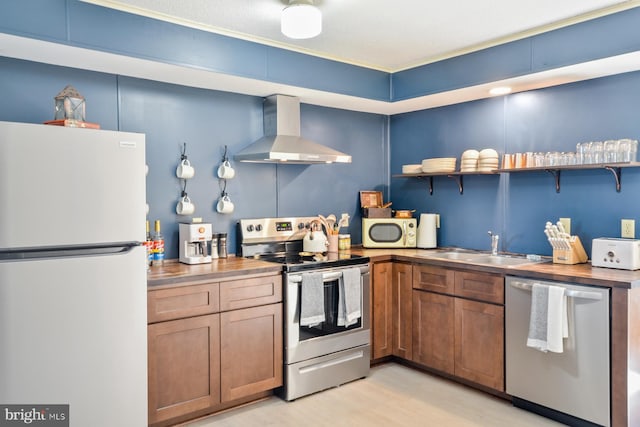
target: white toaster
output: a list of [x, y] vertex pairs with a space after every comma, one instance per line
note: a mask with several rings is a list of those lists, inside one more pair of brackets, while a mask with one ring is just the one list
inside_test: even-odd
[[603, 267], [630, 270], [640, 269], [640, 240], [635, 239], [617, 238], [597, 238], [592, 240], [592, 251], [591, 255], [592, 261], [592, 266], [597, 267]]

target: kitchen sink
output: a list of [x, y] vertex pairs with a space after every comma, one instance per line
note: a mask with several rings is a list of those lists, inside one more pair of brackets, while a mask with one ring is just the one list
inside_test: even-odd
[[520, 257], [507, 255], [492, 255], [485, 253], [480, 253], [457, 251], [451, 251], [447, 252], [441, 252], [428, 255], [433, 258], [453, 260], [484, 265], [507, 266], [515, 266], [538, 263], [544, 261], [538, 261], [530, 260], [524, 257]]
[[514, 266], [538, 263], [542, 261], [529, 260], [529, 259], [522, 257], [517, 257], [502, 255], [485, 255], [470, 259], [467, 261], [476, 264], [494, 265], [505, 266]]
[[447, 259], [455, 260], [468, 261], [477, 257], [483, 257], [487, 254], [483, 254], [464, 252], [452, 251], [450, 252], [443, 252], [431, 254], [429, 256], [434, 258]]

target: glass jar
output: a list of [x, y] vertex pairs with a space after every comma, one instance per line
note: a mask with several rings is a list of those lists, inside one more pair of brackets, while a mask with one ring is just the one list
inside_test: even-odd
[[338, 237], [338, 248], [340, 251], [349, 250], [351, 245], [351, 238], [350, 234], [340, 234]]

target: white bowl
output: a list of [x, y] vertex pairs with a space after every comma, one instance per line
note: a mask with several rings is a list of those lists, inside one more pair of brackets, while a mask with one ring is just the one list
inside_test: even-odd
[[493, 158], [498, 159], [499, 156], [496, 150], [488, 148], [489, 149], [484, 149], [479, 152], [479, 157], [480, 159], [487, 158]]
[[462, 155], [462, 159], [478, 159], [479, 155], [480, 155], [479, 151], [471, 149], [464, 151]]
[[402, 173], [405, 174], [418, 173], [422, 172], [422, 165], [420, 164], [408, 164], [402, 166]]

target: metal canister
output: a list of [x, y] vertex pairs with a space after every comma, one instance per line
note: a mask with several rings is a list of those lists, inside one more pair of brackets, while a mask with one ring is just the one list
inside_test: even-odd
[[227, 258], [227, 233], [219, 233], [218, 236], [218, 254], [219, 258]]

